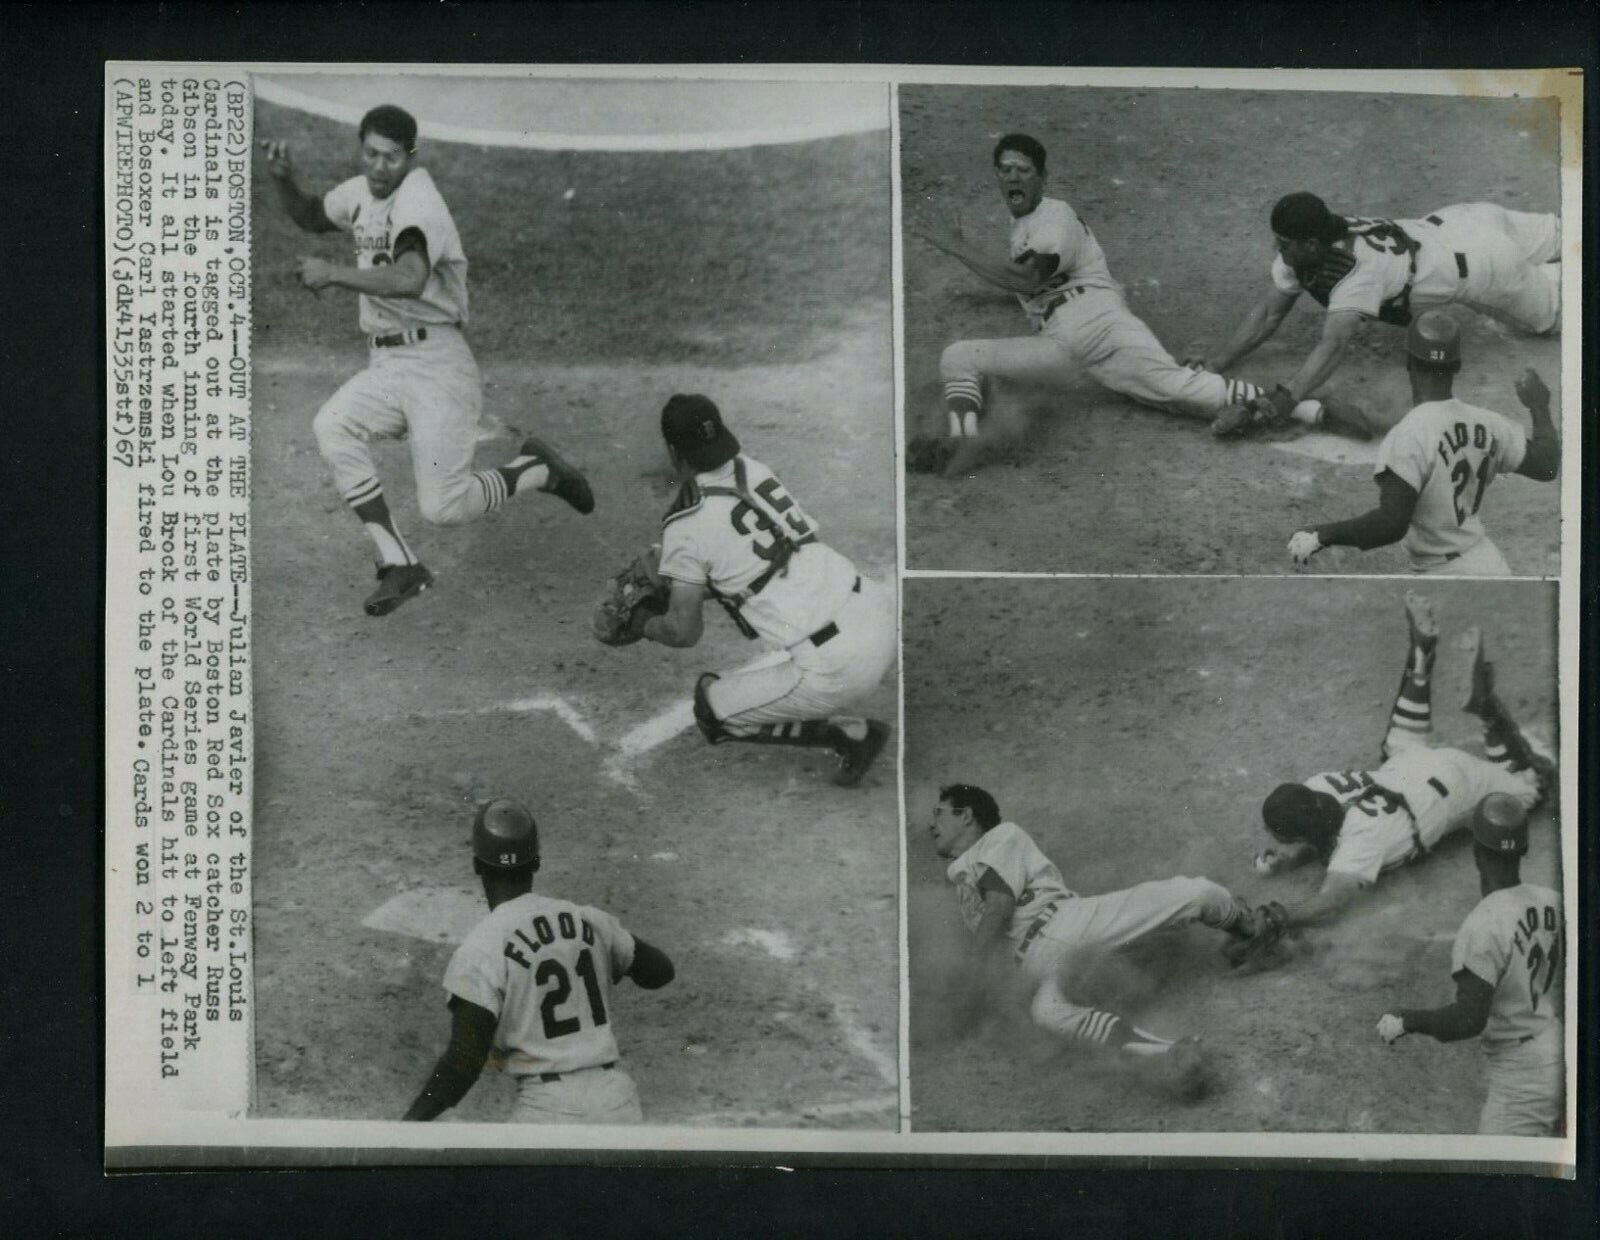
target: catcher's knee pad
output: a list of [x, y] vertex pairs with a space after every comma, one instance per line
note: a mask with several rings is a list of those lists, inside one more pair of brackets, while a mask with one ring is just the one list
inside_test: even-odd
[[709, 701], [708, 693], [709, 685], [720, 677], [713, 672], [700, 675], [695, 685], [693, 695], [693, 712], [696, 724], [708, 743], [714, 744], [730, 738], [730, 734], [715, 714]]

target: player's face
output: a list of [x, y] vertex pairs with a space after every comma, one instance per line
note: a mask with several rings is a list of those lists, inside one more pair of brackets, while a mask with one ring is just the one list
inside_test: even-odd
[[400, 184], [409, 170], [412, 157], [400, 142], [370, 130], [362, 140], [361, 153], [364, 172], [370, 192], [378, 199], [387, 198]]
[[1292, 269], [1303, 267], [1315, 263], [1320, 256], [1320, 245], [1314, 240], [1295, 240], [1274, 234], [1276, 247], [1284, 262]]
[[969, 811], [957, 810], [946, 801], [939, 801], [934, 808], [928, 829], [939, 856], [949, 859], [958, 856], [970, 846], [969, 836], [977, 829]]
[[1019, 218], [1030, 213], [1038, 207], [1043, 195], [1044, 178], [1028, 157], [1016, 151], [1003, 151], [995, 165], [997, 183], [1008, 210], [1013, 217]]

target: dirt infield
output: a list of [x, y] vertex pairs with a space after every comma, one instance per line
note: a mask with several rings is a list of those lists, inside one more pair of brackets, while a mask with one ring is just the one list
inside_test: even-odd
[[[1202, 1037], [1210, 1085], [1202, 1098], [1181, 1104], [1152, 1084], [1054, 1044], [1030, 1026], [1021, 995], [977, 1026], [960, 1023], [949, 965], [966, 935], [925, 827], [940, 784], [961, 781], [983, 785], [1060, 867], [1069, 888], [1089, 895], [1175, 875], [1205, 875], [1249, 898], [1299, 899], [1318, 881], [1314, 871], [1264, 879], [1253, 872], [1261, 798], [1277, 783], [1375, 762], [1407, 645], [1401, 581], [972, 581], [908, 579], [904, 634], [912, 1126], [917, 1130], [1473, 1132], [1485, 1087], [1476, 1041], [1448, 1046], [1418, 1036], [1389, 1049], [1372, 1032], [1386, 1006], [1446, 1003], [1452, 936], [1479, 897], [1470, 851], [1454, 836], [1423, 860], [1391, 873], [1344, 919], [1302, 936], [1290, 963], [1249, 977], [1230, 975], [1214, 933], [1193, 925], [1157, 935], [1091, 969], [1088, 998], [1119, 1008], [1154, 1032]], [[1434, 686], [1435, 741], [1480, 752], [1476, 720], [1458, 710], [1469, 671], [1459, 640], [1466, 625], [1481, 624], [1507, 705], [1533, 732], [1554, 736], [1555, 588], [1537, 583], [1430, 584], [1443, 630]], [[1525, 877], [1559, 887], [1557, 842], [1549, 807], [1535, 811]]]
[[[1407, 218], [1452, 202], [1489, 201], [1532, 212], [1558, 210], [1554, 107], [1546, 102], [1270, 92], [902, 86], [900, 96], [903, 199], [908, 220], [929, 203], [960, 210], [968, 236], [1004, 253], [1009, 219], [994, 189], [989, 152], [999, 135], [1019, 128], [1038, 137], [1049, 150], [1047, 193], [1066, 198], [1093, 229], [1132, 308], [1177, 357], [1196, 344], [1220, 345], [1265, 291], [1272, 250], [1266, 215], [1279, 195], [1301, 188], [1320, 192], [1335, 211]], [[998, 392], [991, 416], [1032, 426], [1026, 446], [961, 480], [912, 475], [906, 487], [907, 566], [964, 570], [1186, 573], [1282, 573], [1292, 568], [1284, 545], [1301, 525], [1353, 516], [1375, 503], [1369, 450], [1345, 464], [1304, 456], [1281, 443], [1215, 441], [1201, 422], [1142, 408], [1083, 379], [1065, 394], [1017, 389]], [[906, 433], [941, 415], [937, 359], [954, 339], [1026, 335], [1028, 328], [1014, 301], [909, 234], [905, 242]], [[1465, 311], [1455, 311], [1466, 326], [1458, 396], [1528, 421], [1511, 387], [1522, 367], [1535, 366], [1558, 395], [1560, 340], [1524, 337]], [[1487, 527], [1518, 575], [1553, 575], [1559, 568], [1558, 488], [1511, 476], [1497, 483], [1483, 509]], [[1392, 424], [1409, 406], [1399, 328], [1368, 325], [1328, 388]], [[1269, 384], [1289, 378], [1315, 343], [1323, 317], [1315, 306], [1301, 306], [1276, 336], [1239, 365], [1239, 377]], [[1316, 557], [1319, 574], [1404, 572], [1404, 555], [1395, 547], [1367, 553], [1338, 548]]]
[[[353, 295], [300, 293], [288, 274], [299, 253], [345, 258], [341, 237], [303, 238], [285, 220], [263, 176], [256, 179], [255, 444], [257, 1114], [267, 1116], [397, 1118], [425, 1079], [449, 1032], [440, 980], [460, 925], [481, 907], [466, 845], [473, 799], [502, 792], [527, 798], [539, 819], [545, 855], [538, 888], [605, 908], [674, 957], [679, 979], [662, 992], [616, 991], [618, 1037], [652, 1123], [886, 1127], [896, 1124], [898, 839], [893, 749], [854, 792], [831, 787], [829, 758], [738, 746], [707, 748], [688, 720], [687, 695], [697, 671], [746, 662], [758, 652], [716, 617], [698, 650], [604, 649], [589, 636], [589, 611], [606, 576], [652, 539], [671, 493], [655, 418], [672, 391], [712, 394], [751, 454], [771, 464], [822, 525], [822, 537], [879, 578], [893, 579], [894, 537], [887, 134], [776, 148], [676, 156], [539, 154], [436, 145], [423, 155], [458, 223], [471, 265], [472, 343], [486, 380], [486, 415], [503, 429], [481, 445], [484, 463], [506, 458], [524, 431], [538, 430], [590, 473], [599, 507], [588, 519], [545, 497], [521, 499], [480, 523], [445, 531], [417, 517], [407, 447], [383, 444], [377, 458], [397, 521], [438, 577], [437, 589], [381, 621], [360, 613], [372, 570], [365, 538], [330, 484], [309, 427], [317, 407], [365, 361]], [[305, 185], [324, 186], [354, 171], [354, 131], [262, 103], [256, 132], [292, 141]], [[496, 1120], [508, 1112], [511, 1082], [489, 1071], [455, 1115]], [[863, 706], [894, 719], [892, 677]]]

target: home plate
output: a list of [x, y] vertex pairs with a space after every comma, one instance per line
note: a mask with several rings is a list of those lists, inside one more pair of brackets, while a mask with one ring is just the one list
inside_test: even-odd
[[1289, 440], [1271, 442], [1269, 446], [1279, 451], [1342, 465], [1371, 465], [1377, 462], [1380, 440], [1362, 442], [1326, 433], [1312, 432]]
[[458, 888], [438, 887], [419, 887], [397, 894], [362, 919], [362, 925], [370, 929], [400, 934], [434, 943], [460, 943], [487, 913], [487, 906], [482, 897]]

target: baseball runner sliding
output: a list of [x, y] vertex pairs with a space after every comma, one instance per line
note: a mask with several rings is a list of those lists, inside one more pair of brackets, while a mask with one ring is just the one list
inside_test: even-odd
[[417, 122], [401, 108], [383, 104], [365, 114], [358, 131], [363, 172], [318, 196], [300, 188], [286, 143], [262, 140], [269, 175], [289, 216], [304, 232], [349, 232], [356, 248], [353, 267], [310, 256], [298, 261], [298, 279], [313, 294], [332, 286], [358, 293], [361, 329], [369, 337], [369, 365], [345, 383], [317, 413], [312, 427], [341, 496], [362, 523], [376, 550], [378, 585], [364, 603], [368, 616], [385, 616], [432, 586], [433, 576], [417, 557], [393, 520], [368, 444], [375, 439], [409, 438], [420, 512], [433, 525], [455, 525], [480, 519], [521, 491], [546, 490], [584, 514], [595, 504], [588, 481], [543, 441], [530, 435], [510, 461], [489, 470], [472, 469], [482, 402], [482, 378], [463, 332], [468, 320], [467, 260], [452, 217], [428, 170], [416, 165]]

